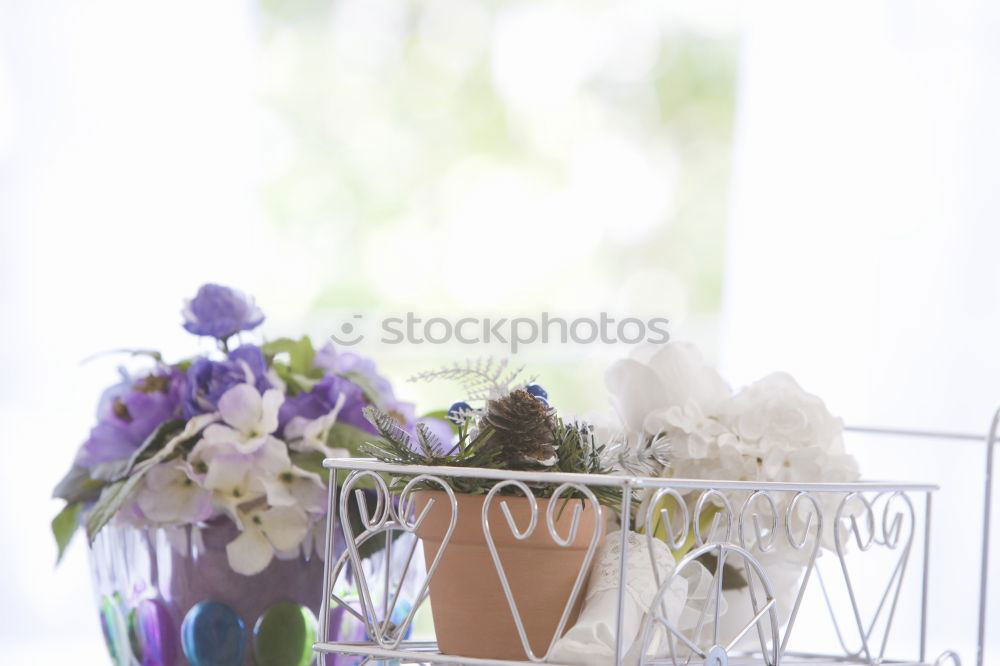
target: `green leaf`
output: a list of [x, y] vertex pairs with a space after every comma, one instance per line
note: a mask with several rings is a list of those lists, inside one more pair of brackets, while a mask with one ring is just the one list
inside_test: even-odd
[[147, 472], [158, 464], [174, 456], [178, 447], [198, 436], [203, 429], [218, 418], [214, 413], [194, 417], [185, 423], [183, 429], [149, 457], [136, 463], [127, 478], [115, 482], [105, 487], [86, 519], [86, 528], [89, 542], [92, 544], [100, 531], [128, 501], [140, 487], [141, 482]]
[[290, 338], [281, 338], [265, 343], [262, 347], [263, 353], [273, 361], [274, 357], [285, 352], [289, 357], [288, 367], [293, 375], [300, 375], [307, 378], [321, 379], [323, 372], [314, 366], [315, 352], [309, 336], [304, 336], [297, 340]]
[[96, 464], [90, 469], [90, 474], [93, 479], [106, 483], [115, 481], [125, 477], [130, 465], [130, 459], [122, 459], [120, 460], [108, 461]]
[[87, 469], [74, 465], [65, 476], [57, 485], [53, 492], [53, 497], [65, 500], [70, 504], [81, 502], [92, 502], [99, 497], [101, 489], [105, 486], [106, 482], [93, 479]]
[[184, 429], [185, 423], [184, 419], [173, 419], [161, 423], [147, 438], [132, 455], [124, 472], [123, 476], [127, 476], [141, 460], [147, 459], [156, 452], [162, 449], [168, 441]]
[[457, 434], [459, 431], [459, 426], [452, 421], [451, 420], [448, 415], [448, 410], [444, 409], [440, 409], [429, 412], [419, 417], [422, 419], [435, 419], [449, 424], [453, 432]]
[[84, 359], [83, 362], [85, 364], [100, 358], [111, 355], [128, 354], [132, 356], [145, 356], [150, 358], [159, 363], [163, 363], [163, 358], [160, 352], [155, 350], [141, 349], [119, 348], [96, 353]]
[[51, 521], [51, 528], [56, 541], [58, 550], [57, 559], [57, 564], [61, 561], [68, 546], [79, 525], [79, 515], [83, 505], [79, 502], [67, 503], [64, 509]]
[[340, 448], [347, 449], [352, 457], [358, 457], [363, 455], [363, 451], [362, 444], [379, 440], [379, 437], [347, 423], [334, 423], [330, 429], [327, 439], [327, 445], [332, 448]]
[[[296, 451], [290, 451], [290, 459], [294, 465], [308, 472], [314, 473], [320, 476], [324, 484], [328, 484], [331, 470], [323, 467], [324, 455], [317, 451], [300, 452]], [[375, 482], [369, 477], [365, 477], [354, 484], [354, 488], [367, 489], [375, 489]], [[340, 469], [338, 471], [337, 486], [343, 485], [351, 470]]]
[[97, 535], [111, 520], [139, 487], [140, 482], [144, 479], [144, 474], [137, 474], [129, 478], [112, 483], [103, 489], [100, 497], [86, 518], [86, 529], [89, 543], [93, 544]]
[[[747, 580], [741, 571], [728, 562], [724, 564], [722, 571], [722, 590], [729, 590], [741, 589], [748, 586]], [[713, 552], [707, 552], [696, 559], [712, 573], [716, 571], [718, 564], [718, 558]]]
[[[348, 450], [351, 457], [360, 457], [365, 455], [363, 444], [381, 441], [379, 437], [371, 434], [347, 423], [336, 423], [331, 427], [327, 440], [327, 445], [332, 448], [340, 448]], [[326, 484], [330, 471], [322, 466], [326, 456], [318, 451], [289, 451], [290, 457], [293, 463], [300, 468], [320, 475]], [[372, 479], [364, 478], [356, 487], [364, 488], [373, 487]], [[343, 481], [347, 474], [347, 470], [341, 470], [338, 483]]]
[[161, 423], [132, 454], [130, 458], [103, 462], [92, 467], [89, 473], [94, 480], [106, 483], [117, 481], [126, 478], [138, 462], [149, 458], [158, 451], [163, 448], [167, 441], [183, 429], [186, 422], [182, 419], [173, 419]]
[[326, 484], [329, 476], [329, 471], [323, 467], [323, 461], [325, 457], [321, 452], [315, 451], [290, 451], [289, 455], [292, 463], [303, 470], [318, 474]]
[[359, 387], [362, 391], [369, 403], [381, 408], [382, 397], [374, 388], [367, 377], [357, 372], [349, 371], [340, 373], [340, 376], [350, 381]]
[[295, 395], [301, 392], [311, 390], [318, 380], [293, 372], [291, 368], [286, 364], [274, 360], [271, 367], [278, 375], [281, 380], [285, 383], [288, 394]]

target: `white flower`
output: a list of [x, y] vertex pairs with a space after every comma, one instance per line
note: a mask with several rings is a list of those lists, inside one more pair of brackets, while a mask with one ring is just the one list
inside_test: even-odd
[[268, 389], [262, 396], [253, 385], [242, 383], [234, 386], [225, 392], [218, 401], [219, 412], [225, 424], [213, 424], [206, 428], [203, 435], [203, 441], [232, 444], [243, 453], [251, 453], [265, 444], [270, 439], [274, 439], [272, 435], [278, 428], [278, 411], [284, 400], [284, 394], [276, 389]]
[[235, 510], [242, 504], [263, 497], [267, 492], [266, 483], [291, 467], [286, 444], [273, 437], [266, 437], [260, 446], [247, 453], [235, 442], [202, 440], [196, 445], [189, 457], [192, 473], [205, 489], [212, 491], [215, 504], [228, 512], [239, 523], [239, 517]]
[[770, 481], [819, 482], [843, 482], [856, 480], [859, 476], [856, 460], [845, 452], [842, 435], [843, 423], [831, 414], [820, 399], [804, 391], [791, 376], [776, 372], [741, 391], [723, 406], [720, 418], [738, 439], [744, 456], [753, 458], [759, 468], [758, 479]]
[[826, 449], [837, 448], [842, 451], [843, 447], [841, 439], [842, 423], [830, 413], [819, 398], [804, 391], [790, 375], [783, 373], [775, 373], [760, 380], [739, 392], [724, 407], [722, 417], [744, 441], [759, 442], [763, 440], [764, 447], [818, 445]]
[[324, 415], [312, 420], [299, 416], [293, 417], [285, 426], [284, 433], [291, 449], [298, 451], [316, 451], [323, 453], [325, 457], [345, 457], [350, 454], [346, 449], [329, 447], [327, 442], [331, 429], [336, 422], [347, 397], [342, 391], [338, 396], [335, 404], [332, 410]]
[[240, 521], [243, 525], [243, 532], [227, 545], [226, 551], [230, 566], [238, 573], [245, 575], [254, 575], [264, 570], [278, 553], [286, 553], [298, 549], [309, 530], [309, 521], [304, 511], [295, 507], [260, 507], [246, 512], [241, 512]]
[[262, 395], [250, 384], [238, 384], [225, 392], [219, 401], [219, 412], [225, 424], [214, 424], [206, 428], [202, 438], [194, 448], [189, 457], [193, 478], [213, 493], [214, 504], [227, 511], [238, 524], [240, 518], [234, 509], [245, 503], [263, 497], [266, 493], [265, 483], [288, 469], [291, 465], [286, 444], [271, 434], [278, 428], [278, 410], [285, 397], [278, 391], [271, 388]]
[[137, 502], [144, 515], [152, 522], [164, 524], [186, 524], [198, 522], [209, 518], [213, 512], [212, 493], [199, 485], [194, 479], [189, 465], [184, 461], [177, 460], [157, 465], [149, 470], [144, 479], [144, 484], [138, 495]]
[[299, 506], [309, 513], [320, 514], [326, 510], [326, 487], [319, 475], [299, 468], [290, 464], [288, 468], [272, 477], [264, 478], [263, 483], [266, 490], [268, 503], [273, 506]]
[[632, 432], [656, 432], [647, 429], [647, 417], [675, 407], [696, 406], [702, 413], [713, 414], [721, 402], [729, 398], [731, 391], [719, 374], [704, 362], [696, 347], [689, 344], [671, 342], [666, 345], [645, 364], [633, 359], [620, 360], [609, 368], [605, 376], [605, 384], [610, 392], [612, 401], [627, 431]]
[[[670, 444], [671, 460], [665, 473], [675, 478], [717, 480], [799, 482], [851, 482], [860, 478], [857, 463], [844, 449], [841, 421], [832, 415], [820, 399], [804, 391], [789, 375], [776, 372], [733, 395], [715, 371], [706, 367], [693, 347], [670, 344], [645, 365], [632, 360], [616, 363], [608, 372], [605, 380], [626, 430], [660, 436]], [[780, 539], [759, 559], [787, 602], [811, 554], [809, 549], [796, 550], [784, 539]], [[833, 548], [833, 516], [841, 497], [828, 493], [816, 497], [825, 520], [820, 546]], [[804, 502], [792, 517], [792, 534], [804, 532], [810, 511]], [[751, 493], [747, 492], [725, 492], [729, 504], [737, 514]], [[784, 516], [795, 494], [778, 492], [774, 497], [778, 516]], [[726, 591], [730, 607], [747, 607], [745, 590]], [[738, 613], [723, 613], [722, 626], [735, 628], [741, 617]], [[690, 491], [685, 498], [690, 514], [702, 492]], [[647, 494], [639, 515], [648, 515], [651, 494]], [[685, 614], [700, 607], [692, 593]], [[787, 617], [787, 604], [778, 608], [781, 617]]]

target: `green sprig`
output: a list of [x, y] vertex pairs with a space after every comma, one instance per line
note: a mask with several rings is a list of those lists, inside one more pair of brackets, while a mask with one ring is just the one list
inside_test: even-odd
[[[560, 418], [553, 419], [552, 439], [555, 444], [556, 460], [552, 465], [528, 462], [510, 466], [499, 445], [492, 440], [493, 430], [488, 427], [479, 427], [482, 420], [469, 419], [458, 426], [457, 442], [450, 448], [446, 447], [424, 428], [418, 426], [415, 438], [404, 431], [392, 416], [375, 408], [370, 407], [365, 410], [366, 416], [380, 434], [380, 441], [364, 444], [362, 451], [382, 462], [403, 466], [413, 465], [491, 469], [508, 469], [514, 471], [557, 472], [593, 474], [607, 474], [611, 471], [604, 466], [603, 447], [596, 445], [593, 430], [589, 425], [581, 423], [566, 423]], [[441, 477], [456, 492], [474, 495], [485, 495], [497, 482], [489, 479]], [[622, 491], [619, 487], [594, 487], [590, 488], [600, 503], [617, 511], [621, 508]], [[528, 484], [535, 496], [541, 498], [551, 497], [558, 485], [553, 483]], [[414, 476], [402, 475], [393, 480], [397, 483], [404, 483]], [[581, 493], [571, 492], [563, 496], [568, 499], [584, 497]], [[511, 487], [506, 494], [518, 494], [517, 490]], [[427, 484], [426, 489], [437, 489], [436, 484]]]

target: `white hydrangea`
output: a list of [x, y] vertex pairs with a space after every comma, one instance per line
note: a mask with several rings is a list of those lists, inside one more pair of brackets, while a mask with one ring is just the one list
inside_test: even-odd
[[804, 391], [788, 373], [774, 373], [734, 394], [714, 369], [705, 363], [695, 346], [671, 342], [644, 364], [632, 359], [616, 362], [606, 374], [606, 382], [625, 431], [665, 437], [671, 444], [671, 468], [665, 473], [678, 478], [754, 481], [837, 482], [857, 480], [857, 463], [845, 450], [842, 437], [843, 423], [831, 414], [819, 398]]
[[[670, 464], [662, 474], [675, 478], [761, 482], [852, 482], [859, 478], [858, 462], [844, 450], [842, 421], [831, 414], [819, 398], [804, 391], [788, 373], [773, 373], [734, 394], [715, 369], [707, 365], [695, 346], [669, 342], [646, 363], [630, 359], [613, 364], [606, 375], [606, 382], [623, 429], [631, 435], [664, 437], [670, 444]], [[808, 549], [797, 550], [780, 537], [771, 552], [761, 555], [760, 562], [777, 587], [779, 613], [785, 616], [808, 558]], [[834, 515], [839, 497], [830, 494], [816, 496], [826, 517]], [[728, 492], [727, 498], [737, 517], [750, 492]], [[795, 495], [791, 493], [775, 493], [778, 515], [782, 516]], [[832, 547], [832, 521], [828, 521], [822, 539], [824, 548]], [[804, 529], [805, 510], [793, 520], [793, 529]], [[700, 492], [688, 492], [688, 503], [691, 510]], [[726, 591], [730, 603], [746, 590]], [[737, 618], [723, 618], [724, 625]], [[640, 513], [650, 510], [645, 504]]]

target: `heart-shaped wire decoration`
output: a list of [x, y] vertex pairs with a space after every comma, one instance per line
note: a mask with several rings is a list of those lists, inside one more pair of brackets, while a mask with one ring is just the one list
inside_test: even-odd
[[[393, 505], [391, 494], [383, 478], [379, 475], [367, 470], [356, 470], [349, 475], [341, 487], [339, 514], [347, 548], [334, 567], [330, 581], [337, 580], [344, 565], [350, 561], [360, 600], [360, 612], [330, 591], [330, 599], [346, 609], [365, 625], [367, 633], [381, 648], [396, 650], [412, 624], [414, 616], [428, 596], [430, 582], [438, 567], [457, 524], [458, 508], [454, 492], [447, 483], [431, 475], [419, 475], [409, 480], [398, 496], [398, 505]], [[449, 525], [434, 556], [428, 564], [425, 578], [405, 618], [399, 622], [393, 622], [392, 618], [403, 589], [403, 584], [420, 541], [412, 538], [397, 584], [392, 584], [391, 555], [391, 531], [398, 531], [415, 535], [437, 500], [431, 498], [418, 515], [414, 515], [413, 491], [435, 484], [445, 492], [451, 507]], [[385, 533], [387, 553], [383, 581], [381, 613], [363, 566], [359, 548], [364, 542]], [[359, 534], [354, 533], [348, 513], [348, 496], [354, 490], [364, 531]], [[354, 487], [366, 477], [374, 482], [377, 503], [373, 516], [369, 511], [363, 490]]]
[[[806, 557], [802, 574], [792, 602], [787, 623], [782, 633], [778, 654], [783, 656], [788, 646], [802, 602], [818, 558], [822, 542], [823, 526], [823, 512], [819, 501], [809, 492], [796, 492], [782, 511], [770, 491], [758, 490], [749, 495], [742, 505], [738, 522], [738, 541], [741, 547], [749, 552], [763, 554], [773, 552], [782, 536], [789, 547], [796, 551], [804, 551]], [[758, 604], [755, 587], [749, 584], [748, 589], [752, 604], [756, 608]], [[758, 634], [762, 652], [766, 650], [766, 638], [758, 624]]]
[[[871, 500], [861, 492], [847, 493], [837, 508], [833, 534], [835, 549], [860, 644], [856, 649], [849, 648], [828, 594], [827, 604], [841, 646], [848, 657], [863, 658], [869, 664], [879, 664], [884, 657], [915, 534], [915, 510], [908, 496], [901, 492], [879, 493]], [[859, 554], [868, 552], [877, 547], [899, 552], [873, 614], [865, 620], [847, 557], [850, 548], [856, 548]], [[883, 616], [885, 612], [880, 644], [877, 651], [873, 650], [876, 627]], [[819, 578], [826, 594], [826, 585], [821, 573]]]
[[494, 485], [485, 498], [482, 510], [482, 520], [484, 537], [496, 569], [524, 651], [530, 661], [539, 662], [547, 660], [557, 642], [562, 635], [572, 611], [580, 596], [603, 532], [602, 509], [594, 493], [582, 484], [566, 483], [559, 486], [550, 497], [545, 517], [545, 522], [552, 540], [560, 547], [568, 547], [575, 542], [583, 509], [579, 503], [574, 502], [572, 508], [573, 512], [568, 533], [565, 537], [557, 532], [555, 512], [557, 504], [563, 495], [570, 491], [582, 494], [597, 517], [596, 525], [581, 566], [556, 628], [545, 652], [542, 656], [535, 655], [531, 647], [520, 611], [492, 534], [489, 518], [490, 508], [499, 492], [510, 487], [517, 488], [529, 501], [531, 517], [528, 524], [523, 530], [518, 527], [506, 501], [501, 498], [499, 506], [515, 539], [522, 541], [529, 538], [534, 532], [538, 523], [538, 504], [534, 495], [525, 483], [514, 480], [505, 480]]

